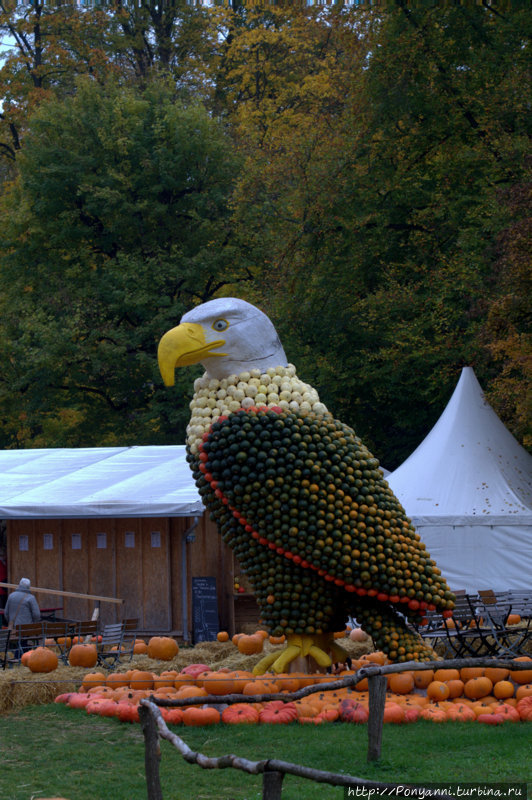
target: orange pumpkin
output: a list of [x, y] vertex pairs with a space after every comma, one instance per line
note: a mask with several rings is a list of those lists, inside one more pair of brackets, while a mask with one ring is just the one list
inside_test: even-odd
[[411, 670], [399, 673], [393, 673], [388, 676], [388, 686], [391, 691], [398, 694], [409, 694], [414, 689], [414, 676]]
[[149, 689], [153, 688], [154, 676], [152, 672], [145, 671], [139, 670], [132, 670], [130, 677], [130, 687], [133, 689]]
[[181, 699], [183, 698], [196, 697], [202, 697], [207, 696], [208, 693], [205, 688], [191, 685], [187, 686], [186, 685], [180, 687], [177, 691], [177, 697]]
[[456, 680], [460, 679], [460, 671], [457, 669], [437, 669], [434, 674], [434, 680], [446, 682], [452, 680]]
[[238, 724], [242, 723], [247, 724], [256, 724], [259, 720], [259, 711], [252, 704], [244, 703], [237, 703], [227, 707], [223, 710], [221, 718], [223, 723]]
[[452, 699], [462, 697], [464, 690], [464, 682], [459, 679], [455, 679], [446, 681], [447, 685], [449, 688], [449, 698]]
[[227, 631], [219, 631], [217, 634], [217, 640], [220, 642], [225, 642], [229, 641], [229, 635]]
[[183, 720], [183, 713], [182, 709], [176, 708], [162, 708], [161, 711], [164, 721], [168, 724], [182, 724]]
[[102, 686], [106, 685], [106, 675], [102, 672], [96, 672], [92, 673], [87, 673], [84, 677], [82, 683], [82, 688], [85, 692], [91, 687], [100, 685]]
[[532, 721], [532, 695], [528, 695], [521, 698], [518, 702], [516, 708], [522, 721]]
[[133, 647], [133, 654], [147, 654], [148, 650], [148, 646], [143, 639], [137, 639]]
[[515, 690], [512, 682], [508, 680], [499, 680], [494, 684], [493, 689], [493, 693], [496, 698], [500, 699], [504, 699], [513, 698]]
[[269, 640], [270, 644], [275, 645], [279, 645], [284, 643], [286, 639], [286, 637], [284, 634], [280, 636], [275, 636], [269, 635]]
[[174, 683], [177, 677], [178, 673], [174, 670], [170, 670], [161, 672], [160, 676], [154, 676], [154, 689], [165, 688], [175, 688]]
[[507, 679], [509, 675], [509, 669], [503, 668], [486, 668], [484, 671], [484, 675], [491, 680], [493, 684]]
[[296, 720], [298, 715], [297, 707], [293, 702], [273, 701], [265, 704], [259, 713], [259, 720], [261, 723], [280, 724], [285, 724]]
[[422, 708], [419, 714], [419, 717], [433, 722], [440, 723], [447, 721], [447, 716], [446, 712], [442, 709], [435, 708], [431, 707], [425, 707], [427, 708]]
[[251, 635], [243, 635], [238, 638], [237, 645], [238, 649], [242, 654], [249, 655], [261, 653], [263, 649], [264, 640], [262, 636], [258, 634]]
[[31, 653], [27, 660], [27, 667], [34, 673], [48, 673], [56, 669], [58, 665], [58, 658], [56, 654], [46, 647], [36, 647]]
[[150, 638], [148, 642], [147, 653], [148, 657], [154, 659], [168, 661], [173, 659], [179, 653], [179, 647], [175, 639], [165, 636], [155, 636]]
[[97, 647], [93, 644], [77, 644], [72, 646], [69, 652], [68, 659], [70, 666], [77, 666], [87, 668], [92, 668], [96, 665], [98, 658]]
[[427, 688], [427, 697], [434, 701], [440, 701], [445, 700], [449, 697], [450, 691], [448, 685], [442, 681], [437, 681], [433, 680]]
[[242, 693], [250, 696], [276, 693], [279, 691], [279, 687], [277, 683], [266, 678], [262, 678], [249, 681], [244, 686]]
[[481, 699], [489, 695], [493, 688], [493, 682], [488, 678], [484, 676], [470, 679], [465, 683], [464, 690], [464, 695], [470, 699]]
[[416, 670], [414, 673], [414, 683], [416, 688], [422, 689], [426, 689], [430, 683], [434, 680], [434, 670]]
[[404, 710], [401, 705], [391, 702], [385, 704], [383, 716], [383, 721], [386, 723], [392, 723], [399, 724], [404, 722]]
[[[514, 670], [510, 671], [510, 675], [512, 679], [515, 683], [522, 684], [532, 683], [532, 669], [530, 670]], [[513, 660], [520, 662], [523, 661], [530, 661], [532, 667], [532, 659], [527, 656], [522, 656], [524, 657], [519, 657]]]
[[518, 702], [523, 698], [530, 696], [532, 696], [532, 684], [524, 684], [519, 686], [518, 686], [516, 691], [515, 696]]
[[115, 689], [121, 687], [129, 687], [129, 677], [127, 673], [109, 673], [106, 679], [106, 686], [110, 687]]
[[204, 707], [192, 706], [187, 708], [183, 709], [183, 723], [188, 726], [200, 726], [216, 724], [220, 722], [221, 715], [219, 711], [212, 707]]
[[476, 667], [470, 667], [466, 668], [462, 668], [460, 671], [460, 678], [464, 683], [473, 678], [482, 677], [484, 674], [484, 668]]
[[506, 622], [507, 625], [516, 625], [520, 623], [521, 621], [521, 616], [518, 614], [509, 614], [509, 615]]

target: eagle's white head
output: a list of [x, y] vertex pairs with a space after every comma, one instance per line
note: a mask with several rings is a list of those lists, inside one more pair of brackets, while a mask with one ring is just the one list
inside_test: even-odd
[[186, 313], [178, 326], [167, 332], [160, 341], [158, 351], [159, 366], [165, 385], [170, 386], [174, 384], [174, 372], [176, 367], [202, 363], [208, 376], [220, 380], [231, 375], [254, 369], [264, 372], [270, 367], [285, 366], [287, 362], [286, 356], [273, 324], [263, 312], [248, 302], [235, 298], [220, 298], [205, 303]]

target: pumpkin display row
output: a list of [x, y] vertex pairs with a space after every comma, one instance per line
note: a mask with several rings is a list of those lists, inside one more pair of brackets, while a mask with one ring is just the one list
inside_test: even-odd
[[202, 499], [225, 542], [232, 547], [252, 587], [261, 611], [261, 622], [273, 636], [286, 636], [286, 650], [263, 658], [256, 666], [257, 674], [270, 669], [280, 673], [299, 656], [311, 656], [321, 668], [346, 658], [332, 636], [351, 615], [393, 661], [434, 660], [435, 655], [408, 623], [430, 608], [450, 616], [455, 598], [382, 474], [378, 462], [350, 427], [333, 418], [313, 387], [299, 380], [268, 317], [249, 303], [231, 297], [207, 302], [184, 315], [180, 324], [162, 337], [157, 355], [164, 383], [173, 384], [175, 367], [202, 362], [207, 373], [196, 381], [187, 434], [187, 457]]
[[[330, 680], [330, 676], [297, 673], [256, 677], [245, 670], [213, 671], [201, 663], [187, 667], [188, 673], [169, 670], [158, 675], [147, 671], [131, 670], [125, 673], [91, 673], [86, 675], [80, 692], [66, 693], [58, 696], [55, 701], [96, 714], [117, 717], [123, 721], [138, 722], [138, 705], [141, 699], [148, 697], [185, 700], [216, 695], [222, 704], [160, 709], [165, 721], [172, 724], [207, 725], [219, 722], [236, 723], [285, 723], [294, 721], [319, 723], [337, 721], [367, 723], [369, 703], [367, 679], [363, 679], [353, 687], [319, 691], [319, 684]], [[532, 658], [531, 669], [521, 671], [496, 668], [475, 668], [406, 671], [389, 675], [384, 721], [394, 723], [425, 719], [436, 722], [453, 721], [477, 721], [495, 724], [502, 722], [532, 721]], [[318, 691], [299, 700], [268, 700], [267, 695], [282, 691], [291, 692], [316, 683]], [[356, 669], [369, 663], [385, 663], [384, 654], [376, 652], [361, 658], [356, 665]], [[224, 695], [234, 693], [249, 695], [250, 701], [223, 706]], [[265, 701], [258, 703], [251, 700], [253, 695], [266, 695]], [[342, 676], [354, 673], [346, 670]]]

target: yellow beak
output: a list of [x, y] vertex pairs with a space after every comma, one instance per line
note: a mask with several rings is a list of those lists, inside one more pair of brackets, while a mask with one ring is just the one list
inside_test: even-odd
[[205, 334], [202, 326], [195, 323], [183, 323], [164, 334], [159, 343], [158, 350], [158, 362], [161, 375], [166, 386], [174, 385], [174, 372], [176, 367], [197, 364], [207, 357], [218, 356], [223, 356], [227, 354], [211, 352], [211, 348], [217, 348], [225, 345], [225, 340], [206, 341]]

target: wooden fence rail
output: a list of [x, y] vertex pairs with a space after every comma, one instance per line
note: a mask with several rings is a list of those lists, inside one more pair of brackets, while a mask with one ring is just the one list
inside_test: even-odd
[[[380, 759], [387, 675], [399, 672], [472, 667], [491, 667], [518, 670], [530, 669], [530, 662], [483, 657], [477, 658], [462, 658], [424, 662], [408, 662], [383, 666], [371, 665], [360, 668], [354, 675], [305, 687], [294, 692], [250, 695], [239, 694], [192, 697], [175, 700], [151, 697], [140, 701], [139, 713], [145, 740], [145, 760], [148, 800], [163, 800], [159, 774], [160, 750], [159, 739], [163, 738], [171, 743], [188, 763], [195, 763], [205, 769], [234, 768], [252, 774], [263, 774], [263, 789], [262, 800], [281, 800], [282, 782], [285, 774], [290, 774], [317, 782], [340, 786], [363, 786], [368, 788], [385, 789], [396, 788], [396, 784], [372, 782], [359, 777], [327, 772], [275, 759], [254, 762], [232, 754], [214, 758], [192, 751], [181, 737], [169, 730], [158, 708], [197, 705], [229, 705], [242, 702], [254, 703], [278, 699], [286, 702], [303, 698], [314, 693], [354, 686], [364, 678], [368, 678], [369, 696], [368, 742], [367, 761]], [[435, 798], [451, 798], [452, 794], [441, 792], [430, 795]], [[410, 787], [410, 797], [415, 797], [417, 787]]]

